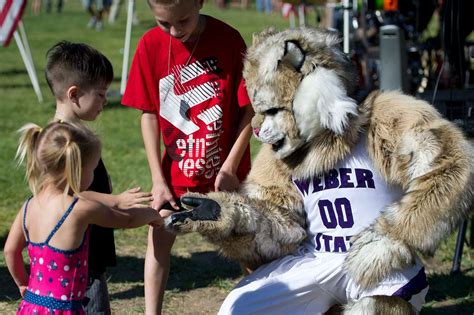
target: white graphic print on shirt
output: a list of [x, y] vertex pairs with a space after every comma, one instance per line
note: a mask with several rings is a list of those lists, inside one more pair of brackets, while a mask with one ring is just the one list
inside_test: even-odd
[[[159, 80], [160, 101], [160, 116], [165, 119], [180, 131], [172, 145], [167, 145], [167, 150], [169, 154], [179, 161], [179, 167], [185, 176], [190, 178], [203, 175], [208, 179], [213, 177], [218, 171], [221, 165], [220, 153], [222, 149], [219, 145], [219, 136], [223, 133], [222, 124], [223, 111], [219, 103], [213, 104], [210, 100], [220, 95], [219, 84], [215, 81], [209, 81], [195, 85], [188, 83], [199, 77], [209, 78], [206, 74], [219, 71], [216, 58], [209, 58], [193, 63], [187, 66], [177, 65], [172, 68], [169, 75]], [[208, 102], [197, 114], [191, 116], [190, 109], [202, 104]]]
[[315, 252], [321, 252], [344, 253], [350, 248], [350, 238], [372, 223], [386, 206], [400, 198], [402, 189], [387, 184], [381, 177], [373, 166], [367, 151], [364, 141], [362, 139], [358, 144], [351, 155], [325, 174], [309, 179], [302, 180], [292, 179], [303, 198], [307, 220], [307, 228], [308, 238], [304, 245], [308, 249]]

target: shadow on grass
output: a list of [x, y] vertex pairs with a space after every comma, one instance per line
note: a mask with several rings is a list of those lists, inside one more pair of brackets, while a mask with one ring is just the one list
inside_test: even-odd
[[[237, 263], [228, 261], [219, 256], [215, 251], [193, 253], [191, 257], [187, 258], [171, 256], [171, 271], [166, 290], [188, 291], [209, 286], [215, 284], [220, 280], [232, 280], [241, 276], [241, 270]], [[474, 276], [463, 274], [453, 276], [449, 275], [435, 274], [429, 276], [428, 280], [430, 287], [426, 300], [426, 304], [421, 313], [426, 314], [473, 314], [474, 306], [474, 299], [470, 296], [474, 289]], [[107, 269], [110, 283], [143, 282], [144, 259], [131, 256], [118, 257], [117, 267]], [[19, 299], [19, 293], [6, 267], [0, 266], [0, 302], [10, 302]], [[144, 289], [142, 284], [137, 284], [125, 291], [111, 294], [111, 299], [128, 299], [144, 296]], [[7, 235], [3, 235], [0, 240], [3, 244]]]
[[[0, 76], [4, 77], [19, 76], [28, 75], [28, 73], [25, 69], [12, 68], [4, 70], [0, 70]], [[32, 84], [29, 80], [23, 83], [11, 83], [7, 82], [0, 84], [0, 88], [8, 89], [27, 88], [32, 88]], [[43, 73], [38, 72], [39, 76], [39, 82], [38, 82], [41, 88], [46, 87], [47, 87], [47, 82], [43, 79], [42, 81], [41, 74]]]
[[[13, 280], [5, 264], [0, 264], [0, 302], [9, 302], [14, 301], [20, 299], [20, 295], [16, 285]], [[6, 234], [0, 236], [0, 255], [4, 255], [3, 249], [9, 232], [4, 233]], [[28, 271], [29, 266], [26, 266]]]
[[8, 237], [8, 230], [5, 234], [0, 236], [0, 249], [2, 252], [3, 255], [3, 249], [5, 245], [7, 237]]
[[[198, 288], [207, 287], [224, 279], [232, 280], [241, 276], [241, 269], [237, 263], [226, 260], [221, 257], [214, 251], [194, 253], [190, 258], [186, 258], [174, 256], [171, 257], [171, 270], [167, 285], [167, 290], [189, 291]], [[144, 267], [144, 259], [130, 256], [126, 256], [117, 258], [117, 266], [108, 270], [109, 283], [139, 282], [143, 281]], [[111, 295], [111, 299], [128, 299], [136, 297], [143, 297], [144, 292], [143, 285], [135, 285], [131, 289]]]
[[[24, 83], [20, 83], [4, 84], [0, 84], [0, 88], [7, 89], [12, 89], [27, 88], [31, 88], [32, 86], [32, 84], [28, 82]], [[40, 86], [42, 86], [41, 83]]]
[[11, 69], [1, 70], [0, 71], [0, 75], [3, 76], [20, 75], [27, 75], [28, 73], [26, 69], [10, 68]]
[[433, 274], [428, 277], [428, 282], [430, 286], [426, 299], [427, 306], [424, 307], [421, 314], [434, 314], [439, 315], [444, 314], [448, 315], [465, 314], [473, 314], [474, 306], [474, 298], [471, 296], [474, 291], [474, 277], [466, 274], [469, 270], [464, 270], [465, 274], [453, 275]]
[[241, 276], [241, 271], [239, 263], [227, 260], [218, 255], [216, 251], [203, 252], [193, 253], [190, 258], [177, 257], [173, 256], [171, 263], [171, 272], [167, 287], [167, 289], [178, 289], [181, 291], [186, 291], [198, 288], [206, 287], [214, 283], [219, 280], [226, 279], [235, 279]]
[[[0, 268], [0, 302], [11, 302], [20, 299], [20, 295], [16, 285], [13, 280], [7, 268], [7, 267], [2, 265]], [[1, 254], [3, 255], [3, 250]]]
[[433, 274], [428, 277], [428, 281], [430, 288], [427, 297], [427, 302], [435, 300], [436, 301], [440, 301], [448, 299], [452, 299], [461, 298], [467, 296], [470, 292], [474, 292], [474, 277], [466, 274], [465, 270], [465, 274], [454, 275]]
[[469, 302], [467, 303], [463, 303], [455, 305], [433, 307], [423, 308], [421, 312], [422, 315], [472, 315], [473, 313], [474, 307], [474, 303], [473, 302]]
[[127, 290], [119, 292], [113, 294], [109, 294], [109, 296], [110, 300], [123, 300], [121, 299], [127, 300], [132, 299], [138, 297], [144, 297], [144, 285], [134, 285], [134, 286]]

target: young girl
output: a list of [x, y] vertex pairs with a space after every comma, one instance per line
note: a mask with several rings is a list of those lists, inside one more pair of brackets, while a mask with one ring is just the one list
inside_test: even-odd
[[[20, 163], [27, 157], [26, 176], [33, 196], [26, 201], [15, 219], [6, 242], [4, 252], [7, 266], [23, 298], [16, 314], [85, 314], [83, 307], [83, 299], [87, 283], [88, 233], [90, 224], [118, 228], [131, 228], [149, 224], [160, 227], [163, 221], [158, 212], [150, 208], [140, 208], [125, 210], [113, 210], [100, 203], [82, 199], [80, 192], [90, 186], [93, 179], [93, 172], [99, 160], [101, 148], [100, 140], [88, 128], [67, 123], [53, 122], [43, 129], [36, 125], [29, 124], [20, 129], [21, 138], [17, 156]], [[23, 261], [22, 251], [27, 244], [30, 263], [30, 273], [28, 278]]]

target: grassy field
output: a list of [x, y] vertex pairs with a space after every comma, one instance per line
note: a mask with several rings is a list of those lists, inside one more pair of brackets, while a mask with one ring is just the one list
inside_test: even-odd
[[[45, 52], [56, 42], [63, 39], [91, 44], [109, 57], [113, 64], [116, 74], [112, 85], [109, 106], [93, 126], [100, 134], [103, 140], [103, 158], [111, 175], [116, 193], [137, 185], [150, 190], [150, 178], [139, 129], [139, 111], [121, 107], [118, 93], [122, 63], [125, 26], [125, 6], [115, 25], [106, 24], [103, 33], [85, 28], [88, 18], [77, 1], [66, 0], [63, 13], [32, 16], [29, 7], [25, 11], [24, 21], [45, 101], [39, 105], [14, 40], [7, 48], [0, 49], [0, 217], [0, 244], [2, 249], [12, 220], [22, 202], [30, 194], [23, 178], [25, 170], [16, 168], [13, 160], [17, 141], [16, 130], [26, 122], [46, 123], [54, 114], [54, 104], [44, 79]], [[237, 264], [225, 261], [216, 254], [215, 248], [194, 234], [178, 238], [173, 250], [172, 267], [165, 303], [165, 314], [210, 314], [215, 313], [226, 294], [240, 277], [240, 270]], [[423, 314], [472, 314], [474, 307], [474, 250], [465, 247], [462, 264], [463, 273], [458, 276], [450, 276], [449, 271], [454, 245], [454, 236], [443, 244], [434, 257], [425, 258], [431, 288]], [[143, 260], [146, 244], [146, 228], [130, 230], [116, 230], [118, 266], [109, 270], [109, 286], [114, 314], [143, 314]], [[251, 40], [251, 34], [269, 26], [274, 26], [280, 29], [288, 26], [288, 22], [277, 15], [262, 15], [250, 10], [234, 8], [223, 11], [216, 8], [210, 3], [206, 3], [203, 12], [220, 18], [238, 29], [249, 45]], [[19, 296], [5, 265], [3, 255], [0, 255], [0, 314], [12, 313], [17, 305]], [[132, 43], [132, 54], [140, 36], [148, 29], [154, 26], [154, 21], [146, 6], [146, 1], [138, 1], [136, 7], [140, 23], [133, 28]], [[254, 153], [259, 145], [252, 143]]]

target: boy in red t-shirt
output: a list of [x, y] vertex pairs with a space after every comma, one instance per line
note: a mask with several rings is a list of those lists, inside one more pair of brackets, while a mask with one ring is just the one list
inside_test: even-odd
[[[179, 197], [188, 191], [200, 192], [236, 190], [249, 171], [250, 165], [249, 141], [251, 134], [250, 123], [253, 113], [242, 77], [243, 58], [246, 48], [244, 41], [237, 31], [223, 22], [199, 13], [204, 0], [147, 0], [158, 24], [143, 36], [138, 44], [122, 104], [142, 110], [141, 128], [152, 179], [153, 208], [160, 209], [161, 216], [169, 216], [173, 211], [162, 209], [167, 202], [176, 210], [180, 209], [177, 204]], [[170, 253], [175, 237], [162, 229], [150, 228], [145, 263], [145, 298], [147, 314], [160, 314], [163, 296], [169, 271]], [[160, 135], [163, 139], [165, 151], [161, 162]]]

